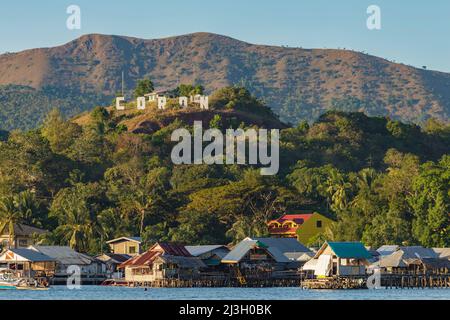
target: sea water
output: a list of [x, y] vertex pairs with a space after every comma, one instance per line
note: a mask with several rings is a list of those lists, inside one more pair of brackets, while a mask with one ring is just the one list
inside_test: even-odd
[[83, 286], [79, 289], [70, 290], [65, 286], [53, 286], [47, 291], [26, 291], [18, 290], [0, 291], [0, 300], [450, 300], [450, 288], [446, 289], [389, 289], [367, 290], [307, 290], [300, 288], [185, 288], [150, 289], [117, 287]]

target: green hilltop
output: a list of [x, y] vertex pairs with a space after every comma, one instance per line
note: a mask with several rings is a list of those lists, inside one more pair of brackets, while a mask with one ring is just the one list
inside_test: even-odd
[[[51, 111], [40, 128], [25, 132], [14, 131], [0, 136], [0, 226], [12, 221], [43, 227], [52, 232], [44, 236], [43, 243], [69, 245], [83, 252], [96, 253], [106, 248], [104, 240], [125, 235], [141, 235], [148, 246], [156, 241], [171, 241], [189, 244], [234, 243], [248, 236], [267, 236], [266, 222], [284, 213], [302, 209], [318, 211], [338, 222], [330, 229], [308, 242], [308, 246], [325, 240], [362, 241], [367, 245], [404, 244], [445, 247], [450, 245], [449, 195], [450, 173], [450, 126], [431, 119], [422, 127], [381, 117], [368, 117], [362, 113], [329, 111], [312, 124], [306, 122], [290, 127], [280, 122], [267, 107], [244, 88], [226, 87], [211, 95], [211, 110], [204, 111], [171, 109], [162, 111], [148, 110], [138, 112], [129, 104], [130, 111], [118, 112], [111, 108], [100, 107], [66, 121], [57, 110]], [[192, 121], [201, 119], [206, 126], [224, 130], [230, 127], [253, 128], [275, 126], [281, 130], [280, 169], [278, 176], [261, 176], [257, 167], [232, 165], [173, 165], [170, 155], [174, 143], [170, 141], [172, 131], [181, 127], [191, 129]]]

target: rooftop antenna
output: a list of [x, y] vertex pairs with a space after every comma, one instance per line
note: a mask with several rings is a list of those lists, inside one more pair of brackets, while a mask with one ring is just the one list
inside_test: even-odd
[[122, 77], [121, 88], [122, 98], [124, 95], [124, 71], [122, 71]]
[[194, 64], [194, 85], [196, 85], [198, 81], [197, 80], [197, 66], [198, 65]]

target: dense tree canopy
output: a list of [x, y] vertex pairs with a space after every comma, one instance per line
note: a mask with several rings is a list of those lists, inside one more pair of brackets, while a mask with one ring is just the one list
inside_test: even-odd
[[[441, 247], [450, 245], [450, 182], [449, 127], [437, 122], [431, 122], [423, 129], [411, 124], [404, 124], [385, 118], [370, 118], [360, 113], [328, 112], [312, 125], [304, 124], [281, 131], [281, 172], [275, 177], [262, 177], [256, 167], [231, 165], [198, 165], [174, 166], [170, 159], [171, 148], [170, 135], [173, 129], [188, 125], [176, 120], [153, 134], [138, 134], [129, 132], [120, 124], [121, 118], [103, 108], [96, 108], [91, 114], [91, 122], [83, 127], [66, 120], [56, 111], [50, 112], [39, 130], [5, 134], [0, 143], [0, 228], [15, 222], [26, 222], [52, 231], [42, 240], [48, 243], [69, 245], [81, 251], [95, 253], [107, 248], [104, 241], [117, 236], [142, 236], [147, 246], [156, 241], [172, 241], [195, 244], [232, 243], [248, 236], [267, 236], [266, 222], [286, 212], [294, 212], [301, 209], [318, 211], [335, 220], [335, 225], [324, 234], [312, 239], [311, 243], [327, 240], [363, 240], [366, 245], [397, 244], [417, 244]], [[250, 111], [264, 105], [242, 88], [226, 88], [213, 95], [214, 108], [233, 108]], [[210, 123], [213, 127], [225, 130], [219, 117]]]
[[135, 97], [141, 97], [145, 95], [146, 94], [152, 93], [154, 90], [154, 86], [153, 82], [149, 79], [140, 79], [142, 80], [138, 80], [134, 93]]

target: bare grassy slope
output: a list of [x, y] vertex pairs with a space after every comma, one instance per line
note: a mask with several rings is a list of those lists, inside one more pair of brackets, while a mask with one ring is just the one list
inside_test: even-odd
[[48, 86], [82, 92], [93, 92], [109, 97], [119, 90], [121, 73], [124, 69], [127, 88], [132, 88], [137, 80], [148, 76], [160, 87], [174, 87], [181, 83], [201, 83], [210, 91], [232, 84], [242, 84], [261, 97], [286, 121], [294, 122], [303, 119], [311, 120], [327, 109], [334, 107], [353, 110], [363, 110], [372, 115], [387, 115], [407, 121], [419, 121], [431, 116], [447, 121], [450, 113], [450, 74], [423, 70], [390, 62], [384, 59], [352, 51], [288, 48], [248, 44], [228, 37], [206, 33], [198, 33], [154, 40], [93, 34], [84, 36], [59, 47], [32, 50], [0, 56], [0, 85], [13, 84], [27, 85], [38, 89]]

